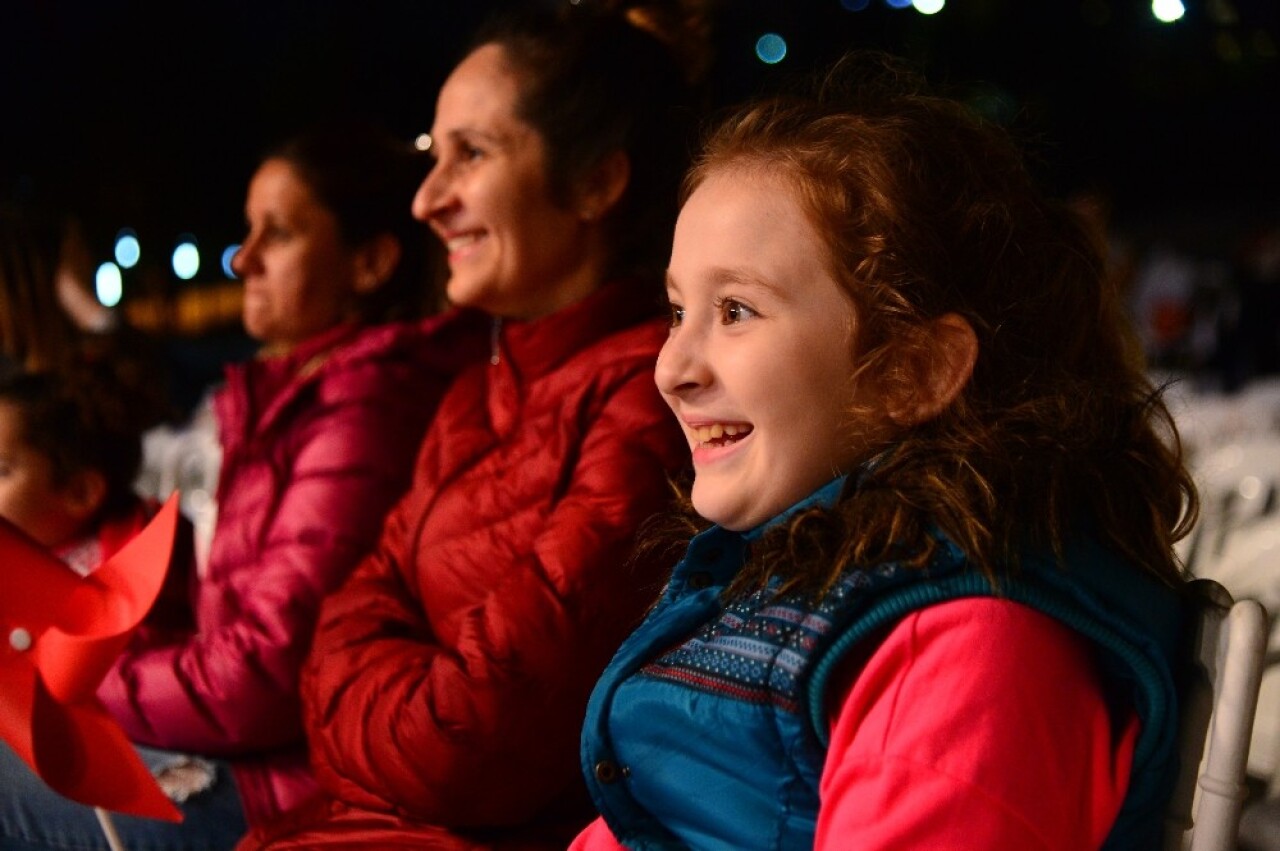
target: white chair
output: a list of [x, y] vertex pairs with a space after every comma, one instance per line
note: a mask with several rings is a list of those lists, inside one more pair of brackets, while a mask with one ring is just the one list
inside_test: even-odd
[[179, 427], [163, 425], [148, 431], [143, 437], [143, 465], [134, 489], [142, 496], [163, 501], [175, 490], [181, 493], [180, 510], [193, 524], [197, 568], [202, 574], [206, 564], [217, 514], [216, 496], [222, 453], [210, 396], [206, 396], [187, 423]]
[[1241, 530], [1280, 514], [1280, 436], [1266, 435], [1230, 442], [1196, 459], [1191, 470], [1201, 496], [1201, 515], [1194, 532], [1179, 544], [1179, 553], [1190, 570], [1197, 576], [1217, 578], [1215, 572], [1232, 537]]
[[1201, 579], [1194, 582], [1192, 588], [1206, 600], [1193, 639], [1191, 664], [1181, 707], [1180, 752], [1182, 768], [1167, 814], [1166, 851], [1235, 851], [1241, 808], [1247, 793], [1245, 782], [1247, 758], [1267, 640], [1267, 615], [1262, 605], [1252, 599], [1233, 602], [1228, 591], [1216, 582]]

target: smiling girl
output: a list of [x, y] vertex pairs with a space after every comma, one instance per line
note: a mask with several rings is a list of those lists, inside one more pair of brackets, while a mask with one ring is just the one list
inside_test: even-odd
[[1099, 254], [1079, 224], [1035, 189], [1009, 139], [951, 101], [931, 95], [893, 61], [850, 56], [811, 97], [785, 97], [748, 108], [718, 128], [690, 176], [669, 263], [670, 331], [655, 372], [658, 386], [684, 431], [695, 461], [691, 508], [712, 525], [693, 537], [660, 602], [618, 653], [593, 693], [583, 733], [582, 764], [601, 818], [577, 838], [573, 848], [828, 848], [1158, 848], [1163, 806], [1175, 773], [1172, 663], [1180, 627], [1180, 573], [1170, 546], [1194, 514], [1195, 499], [1164, 407], [1133, 359], [1116, 292], [1105, 286]]

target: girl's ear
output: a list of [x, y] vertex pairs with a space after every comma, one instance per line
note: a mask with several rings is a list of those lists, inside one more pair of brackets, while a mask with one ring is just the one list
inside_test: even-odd
[[61, 491], [61, 497], [65, 511], [72, 518], [79, 522], [86, 521], [99, 511], [107, 497], [107, 480], [101, 472], [91, 469], [85, 469], [75, 473]]
[[978, 340], [970, 323], [959, 314], [949, 313], [933, 319], [926, 330], [930, 341], [917, 363], [911, 365], [916, 378], [912, 392], [903, 404], [889, 411], [889, 419], [899, 426], [913, 426], [934, 418], [953, 402], [971, 377], [978, 353]]
[[399, 263], [402, 249], [398, 238], [389, 232], [375, 235], [355, 251], [355, 291], [359, 294], [366, 294], [376, 291], [390, 278]]
[[584, 180], [578, 191], [575, 206], [579, 219], [585, 222], [601, 219], [616, 205], [628, 186], [630, 178], [630, 160], [625, 152], [618, 150], [606, 156]]

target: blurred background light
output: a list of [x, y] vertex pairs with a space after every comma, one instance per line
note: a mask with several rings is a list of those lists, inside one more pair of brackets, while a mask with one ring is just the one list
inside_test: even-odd
[[785, 58], [787, 51], [786, 41], [779, 35], [774, 33], [767, 33], [759, 37], [756, 43], [756, 54], [759, 60], [767, 64], [777, 64]]
[[199, 250], [195, 243], [194, 238], [184, 237], [180, 243], [175, 247], [172, 257], [172, 267], [175, 275], [182, 280], [191, 280], [197, 274], [200, 264]]
[[140, 258], [140, 245], [135, 232], [127, 228], [120, 231], [117, 235], [114, 250], [115, 259], [121, 268], [126, 269], [133, 268], [138, 262]]
[[1163, 23], [1172, 23], [1182, 18], [1186, 11], [1182, 0], [1152, 0], [1151, 6], [1153, 15]]
[[912, 4], [918, 13], [927, 15], [931, 15], [935, 14], [943, 9], [945, 5], [945, 0], [912, 0]]
[[232, 261], [235, 255], [240, 249], [240, 244], [231, 244], [224, 249], [221, 258], [221, 265], [224, 276], [231, 280], [237, 277], [232, 267]]
[[841, 6], [846, 10], [852, 12], [858, 12], [867, 9], [870, 4], [870, 0], [840, 0]]
[[101, 264], [97, 269], [95, 275], [95, 294], [99, 302], [106, 307], [114, 307], [119, 304], [123, 294], [122, 274], [120, 268], [114, 263], [109, 261]]
[[885, 0], [885, 4], [890, 7], [896, 9], [904, 9], [912, 6], [912, 0]]
[[425, 132], [418, 135], [414, 141], [414, 147], [419, 151], [426, 151], [430, 150], [433, 144], [433, 140], [430, 134]]

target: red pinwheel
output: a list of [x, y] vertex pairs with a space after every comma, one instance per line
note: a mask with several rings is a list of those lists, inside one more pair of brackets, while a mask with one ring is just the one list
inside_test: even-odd
[[159, 593], [174, 544], [177, 516], [176, 494], [137, 536], [89, 576], [82, 578], [10, 525], [0, 520], [0, 735], [51, 788], [67, 798], [102, 809], [178, 822], [182, 814], [164, 795], [117, 724], [96, 699], [96, 688]]

